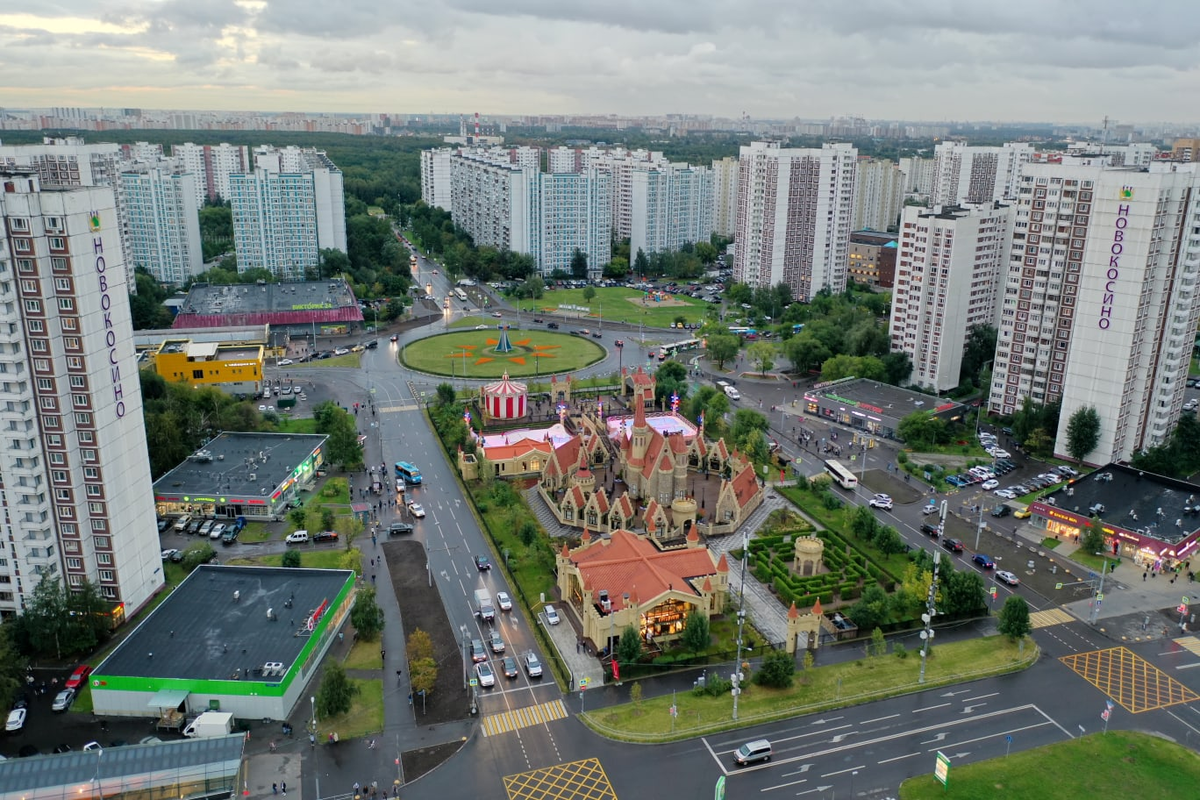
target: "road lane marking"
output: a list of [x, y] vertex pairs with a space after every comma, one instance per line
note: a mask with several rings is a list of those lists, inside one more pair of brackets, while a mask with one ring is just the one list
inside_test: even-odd
[[945, 703], [937, 705], [913, 710], [911, 713], [918, 713], [930, 710], [933, 710], [951, 705], [950, 703]]
[[820, 777], [830, 777], [855, 771], [865, 769], [865, 764], [837, 771], [823, 774]]
[[890, 715], [865, 721], [859, 724], [866, 725], [890, 719], [897, 718], [901, 715], [898, 714]]
[[881, 760], [876, 763], [880, 764], [884, 764], [909, 758], [916, 756], [924, 756], [923, 752], [919, 751], [899, 756]]
[[562, 700], [557, 699], [549, 702], [530, 706], [525, 706], [485, 716], [482, 721], [482, 729], [484, 736], [494, 736], [524, 728], [531, 727], [567, 717], [568, 713]]
[[997, 696], [1000, 694], [996, 692], [988, 694], [964, 699], [959, 702], [967, 703], [971, 703], [975, 701]]
[[981, 741], [990, 740], [1000, 736], [1010, 735], [1015, 733], [1047, 726], [1053, 724], [1051, 721], [1044, 722], [1019, 728], [1006, 730], [967, 740], [951, 743], [944, 743], [935, 748], [931, 748], [926, 752], [935, 752], [939, 750], [946, 750]]
[[801, 779], [799, 780], [777, 785], [760, 788], [760, 792], [766, 792], [798, 785], [808, 782], [807, 779]]
[[1060, 608], [1052, 608], [1030, 614], [1030, 624], [1033, 629], [1038, 629], [1066, 623], [1076, 620], [1075, 618], [1065, 611]]

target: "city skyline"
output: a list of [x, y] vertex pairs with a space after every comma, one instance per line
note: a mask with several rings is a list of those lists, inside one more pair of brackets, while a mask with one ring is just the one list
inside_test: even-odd
[[[1196, 112], [1178, 99], [1200, 93], [1196, 20], [1178, 0], [1158, 9], [1169, 26], [1138, 20], [1109, 0], [1081, 9], [1066, 3], [958, 7], [930, 0], [903, 5], [870, 1], [853, 15], [830, 3], [795, 9], [744, 4], [735, 9], [698, 5], [567, 6], [531, 0], [501, 8], [464, 0], [429, 7], [398, 3], [382, 14], [377, 4], [343, 3], [336, 7], [235, 0], [209, 4], [145, 3], [120, 6], [64, 0], [37, 10], [0, 13], [0, 43], [5, 54], [0, 106], [108, 106], [277, 111], [389, 111], [453, 113], [468, 107], [484, 114], [677, 113], [760, 118], [816, 118], [849, 113], [894, 119], [1094, 122], [1107, 115], [1126, 121], [1185, 122]], [[1071, 85], [1071, 102], [1047, 85]]]

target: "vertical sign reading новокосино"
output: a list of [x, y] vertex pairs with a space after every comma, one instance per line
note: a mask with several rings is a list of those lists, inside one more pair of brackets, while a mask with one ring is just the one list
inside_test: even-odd
[[[104, 254], [104, 244], [102, 236], [96, 235], [93, 239], [94, 271], [97, 277], [100, 291], [100, 302], [103, 313], [105, 342], [108, 349], [108, 357], [117, 417], [122, 419], [126, 410], [123, 400], [123, 390], [118, 359], [116, 334], [112, 320], [112, 298], [109, 292], [108, 279], [106, 274], [107, 266]], [[93, 233], [98, 233], [101, 227], [99, 212], [94, 210], [90, 212], [90, 225]]]
[[[1127, 204], [1118, 205], [1116, 218], [1114, 222], [1113, 236], [1110, 251], [1110, 260], [1106, 274], [1106, 281], [1098, 322], [1098, 327], [1105, 330], [1110, 327], [1112, 310], [1115, 299], [1115, 288], [1120, 275], [1120, 258], [1123, 252], [1125, 232], [1128, 224], [1131, 207]], [[1131, 200], [1133, 196], [1133, 187], [1126, 185], [1121, 188], [1119, 196], [1123, 200]]]

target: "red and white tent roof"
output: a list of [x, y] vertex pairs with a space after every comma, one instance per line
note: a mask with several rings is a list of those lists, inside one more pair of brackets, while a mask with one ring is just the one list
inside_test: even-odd
[[486, 395], [503, 397], [525, 395], [527, 392], [527, 385], [523, 383], [511, 381], [506, 372], [500, 381], [485, 386], [483, 390]]

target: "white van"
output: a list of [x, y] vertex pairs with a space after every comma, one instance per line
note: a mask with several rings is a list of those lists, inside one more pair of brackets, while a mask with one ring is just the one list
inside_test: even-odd
[[310, 540], [309, 534], [307, 530], [298, 530], [293, 532], [286, 537], [286, 544], [301, 544], [308, 543]]
[[724, 392], [727, 397], [732, 400], [740, 400], [740, 394], [736, 388], [727, 384], [723, 389]]

